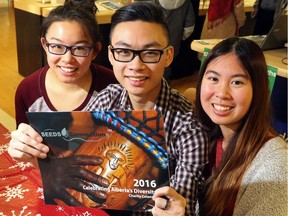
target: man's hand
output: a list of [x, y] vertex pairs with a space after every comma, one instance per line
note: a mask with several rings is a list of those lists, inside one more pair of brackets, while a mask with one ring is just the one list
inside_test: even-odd
[[168, 186], [163, 186], [165, 187], [158, 188], [155, 192], [152, 198], [155, 202], [155, 206], [152, 208], [152, 212], [153, 216], [183, 216], [185, 213], [186, 200], [172, 188]]
[[46, 177], [43, 180], [43, 185], [44, 189], [45, 197], [49, 197], [48, 202], [54, 202], [54, 199], [58, 199], [64, 202], [68, 205], [75, 206], [82, 206], [84, 205], [71, 195], [66, 189], [72, 189], [77, 191], [82, 192], [90, 196], [95, 202], [102, 203], [106, 201], [107, 194], [103, 191], [91, 190], [84, 190], [83, 187], [87, 186], [91, 183], [96, 184], [102, 187], [108, 187], [109, 183], [106, 179], [84, 168], [84, 166], [90, 165], [93, 166], [99, 166], [103, 162], [102, 158], [96, 156], [74, 155], [68, 157], [58, 158], [52, 157], [48, 157], [42, 161], [39, 161], [39, 165], [42, 173], [46, 173]]

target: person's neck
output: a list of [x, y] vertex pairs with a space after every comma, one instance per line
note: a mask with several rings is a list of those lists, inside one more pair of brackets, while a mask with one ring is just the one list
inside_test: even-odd
[[225, 127], [222, 126], [221, 129], [223, 137], [222, 146], [223, 150], [225, 151], [227, 148], [230, 141], [235, 133], [235, 131], [233, 129]]
[[87, 96], [89, 92], [92, 82], [92, 77], [91, 73], [89, 73], [85, 74], [85, 77], [81, 77], [81, 79], [74, 82], [65, 83], [58, 79], [58, 77], [52, 72], [48, 72], [45, 81], [45, 85], [47, 94], [50, 101], [53, 105], [56, 110], [61, 111], [70, 111], [75, 109], [79, 107], [83, 102]]
[[133, 97], [132, 101], [130, 97], [130, 99], [132, 106], [134, 110], [150, 110], [154, 109], [155, 103], [155, 101], [147, 100], [143, 100], [142, 98], [138, 98], [138, 100], [135, 100], [135, 97]]
[[48, 83], [53, 83], [53, 88], [60, 89], [64, 90], [68, 92], [71, 91], [73, 92], [74, 90], [77, 91], [80, 89], [84, 89], [87, 91], [89, 91], [92, 81], [92, 76], [91, 72], [90, 72], [86, 74], [75, 82], [73, 83], [65, 83], [59, 80], [55, 73], [50, 70], [52, 69], [49, 69], [46, 76]]
[[161, 84], [159, 87], [154, 89], [154, 90], [144, 94], [134, 95], [136, 94], [129, 94], [129, 98], [132, 106], [134, 110], [153, 110], [160, 92], [160, 90]]

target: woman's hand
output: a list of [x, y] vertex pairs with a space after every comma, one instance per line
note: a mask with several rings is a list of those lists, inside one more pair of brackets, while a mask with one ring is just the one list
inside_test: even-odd
[[10, 156], [17, 160], [35, 163], [36, 161], [37, 163], [36, 158], [41, 158], [43, 159], [47, 157], [47, 154], [49, 150], [48, 146], [42, 143], [43, 141], [42, 137], [29, 125], [27, 124], [21, 123], [18, 128], [17, 130], [11, 132], [11, 138], [10, 143], [8, 148], [8, 152]]
[[152, 198], [155, 202], [155, 206], [152, 208], [152, 212], [153, 216], [183, 216], [185, 213], [186, 200], [172, 188], [168, 186], [166, 186], [156, 190]]

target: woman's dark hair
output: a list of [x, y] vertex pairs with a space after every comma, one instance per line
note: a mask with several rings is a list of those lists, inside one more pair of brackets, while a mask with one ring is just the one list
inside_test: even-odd
[[142, 1], [138, 2], [134, 2], [118, 9], [112, 16], [111, 20], [110, 41], [111, 39], [111, 35], [116, 25], [122, 22], [137, 21], [141, 21], [145, 22], [156, 23], [161, 25], [166, 36], [169, 42], [170, 40], [169, 35], [169, 31], [167, 26], [163, 12], [160, 6], [153, 2], [145, 1]]
[[234, 196], [239, 189], [243, 176], [245, 172], [252, 162], [256, 155], [265, 143], [266, 139], [270, 136], [276, 135], [275, 131], [271, 128], [269, 83], [266, 61], [262, 51], [257, 44], [250, 40], [242, 38], [228, 38], [217, 44], [208, 55], [203, 63], [199, 73], [198, 80], [196, 98], [196, 113], [200, 121], [209, 133], [210, 142], [215, 145], [215, 140], [222, 136], [219, 125], [215, 124], [204, 111], [201, 104], [200, 95], [202, 80], [208, 65], [217, 58], [227, 54], [232, 53], [236, 55], [239, 63], [247, 74], [252, 84], [252, 99], [250, 107], [239, 127], [230, 141], [223, 155], [219, 166], [214, 171], [207, 181], [207, 190], [204, 200], [204, 205], [201, 209], [202, 215], [224, 215], [228, 205], [233, 201]]
[[75, 21], [81, 24], [84, 30], [91, 38], [94, 44], [94, 48], [98, 51], [96, 46], [97, 42], [100, 42], [102, 38], [96, 18], [96, 14], [97, 8], [94, 0], [65, 0], [64, 5], [59, 6], [52, 10], [49, 14], [44, 20], [42, 26], [41, 33], [41, 37], [45, 37], [47, 32], [49, 28], [54, 22], [61, 21]]

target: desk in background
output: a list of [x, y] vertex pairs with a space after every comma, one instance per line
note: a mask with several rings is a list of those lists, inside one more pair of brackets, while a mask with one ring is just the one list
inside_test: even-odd
[[[264, 54], [267, 64], [274, 67], [279, 69], [278, 70], [277, 75], [286, 78], [288, 78], [288, 74], [287, 67], [288, 66], [283, 63], [283, 59], [286, 58], [287, 60], [287, 48], [284, 48], [280, 49], [268, 50], [264, 51]], [[204, 48], [207, 48], [212, 49], [215, 45], [221, 41], [223, 40], [221, 39], [209, 39], [205, 40], [193, 40], [191, 44], [191, 49], [197, 52], [202, 53], [204, 52]]]
[[[288, 79], [287, 56], [287, 48], [268, 50], [263, 51], [267, 65], [274, 67], [278, 69], [277, 74], [275, 81], [273, 90], [271, 96], [271, 101], [274, 120], [274, 125], [275, 129], [287, 139], [288, 128], [287, 119], [287, 92], [288, 90], [287, 85]], [[217, 43], [221, 41], [221, 39], [211, 39], [207, 40], [196, 40], [192, 41], [191, 45], [191, 49], [197, 52], [203, 53], [205, 48], [212, 49]], [[283, 62], [286, 57], [286, 64]]]

